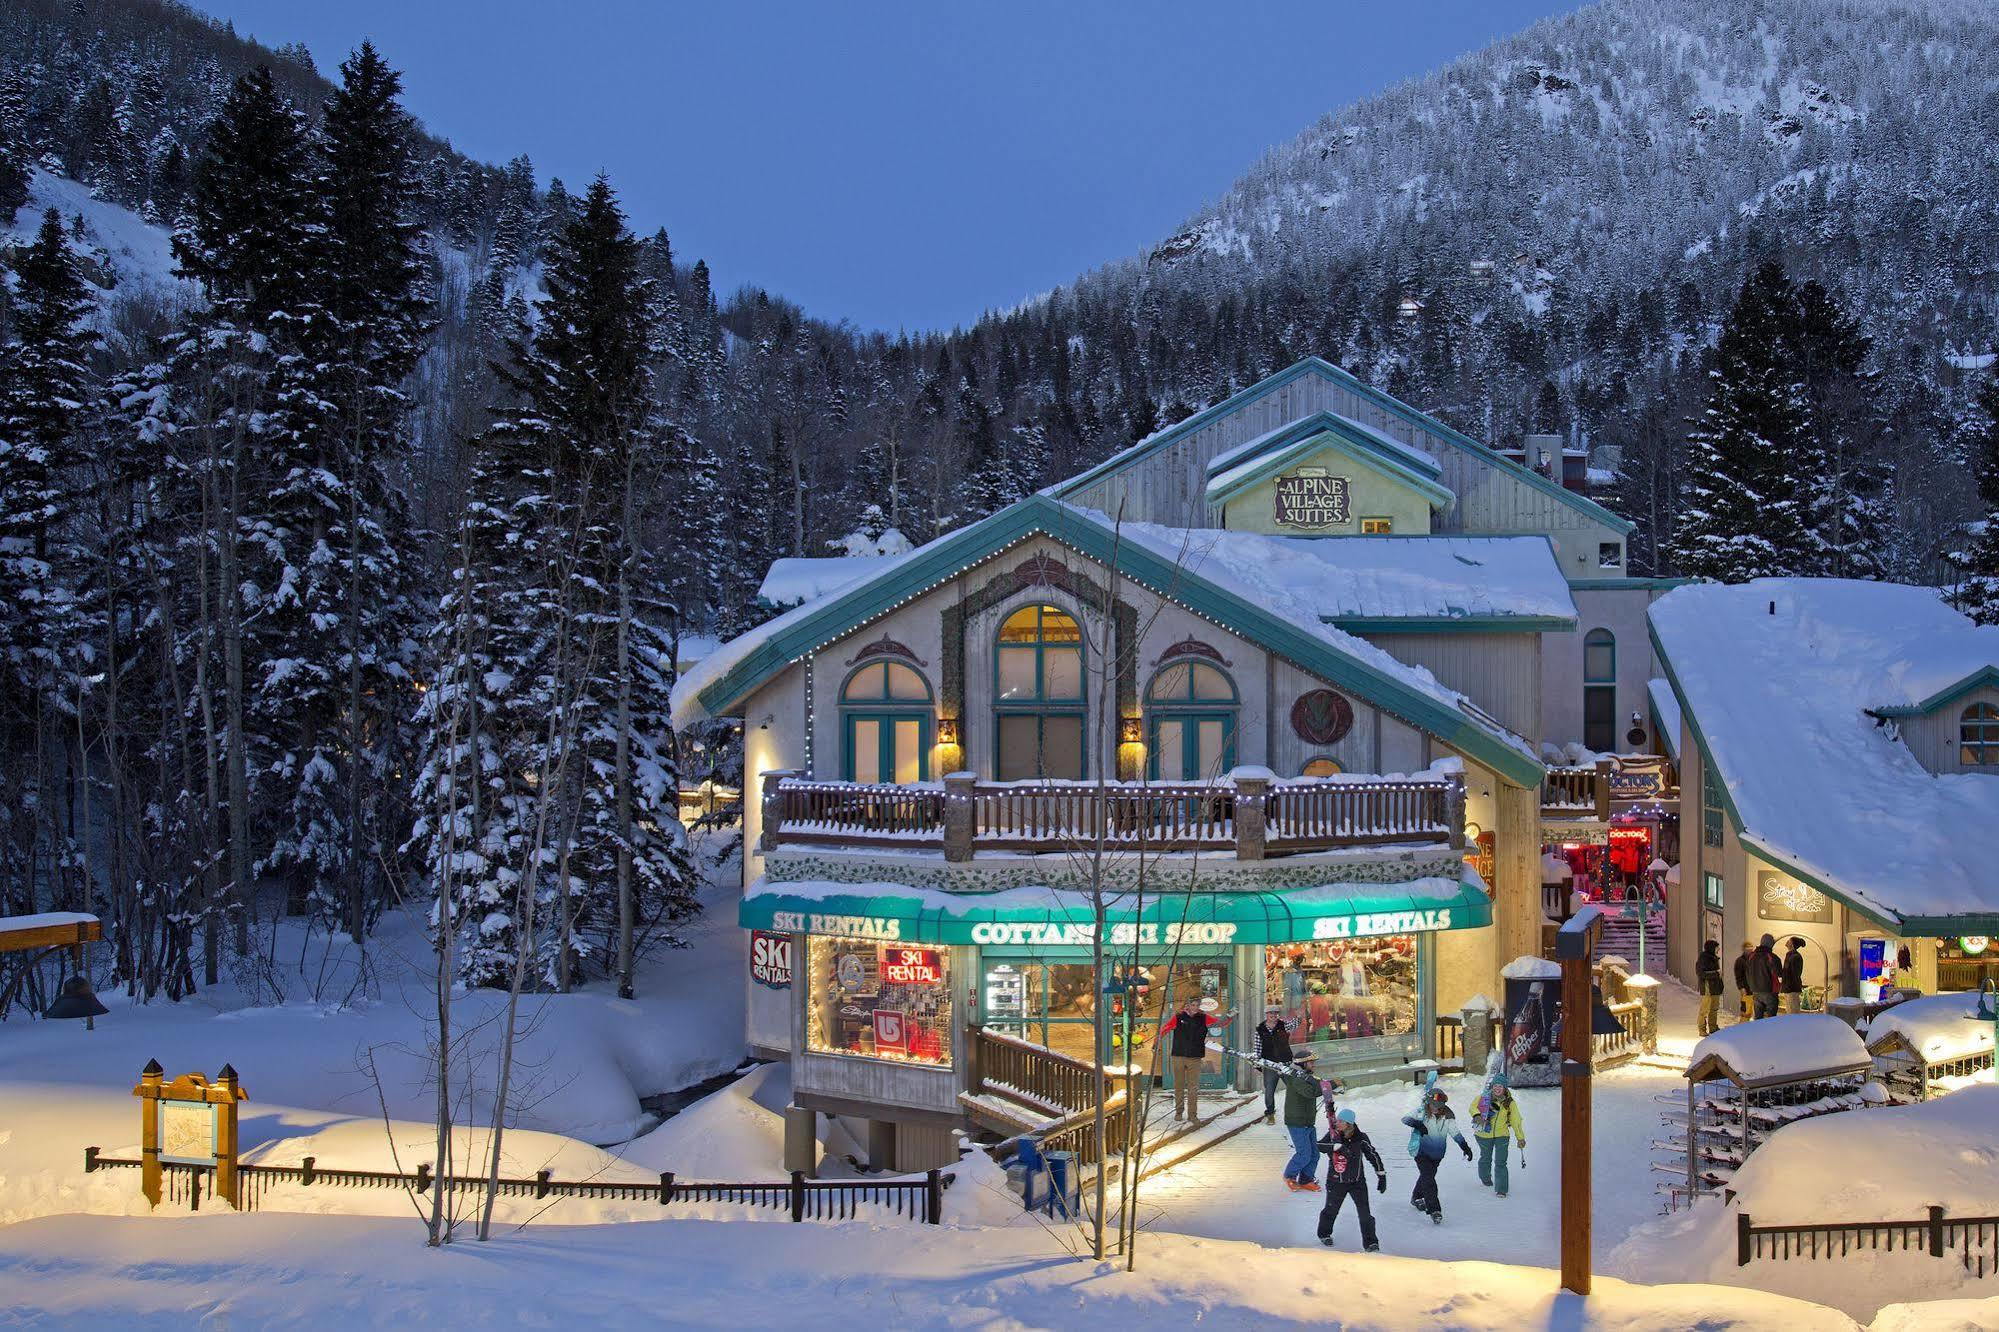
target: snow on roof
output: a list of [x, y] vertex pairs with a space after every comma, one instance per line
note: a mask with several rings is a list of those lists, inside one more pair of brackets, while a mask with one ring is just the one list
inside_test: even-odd
[[1903, 1001], [1879, 1013], [1868, 1025], [1867, 1045], [1873, 1050], [1890, 1034], [1900, 1034], [1927, 1063], [1992, 1052], [1994, 1045], [1993, 1023], [1975, 1018], [1980, 996], [1974, 991], [1931, 995]]
[[1978, 627], [1943, 604], [1934, 590], [1891, 584], [1815, 579], [1766, 579], [1739, 585], [1685, 585], [1653, 604], [1649, 615], [1675, 686], [1729, 793], [1744, 836], [1758, 850], [1822, 881], [1854, 905], [1883, 919], [1999, 912], [1999, 883], [1983, 840], [1967, 831], [1999, 825], [1999, 781], [1986, 774], [1933, 775], [1866, 710], [1897, 698], [1922, 697], [1963, 674], [1970, 659], [1999, 657], [1999, 628]]
[[1203, 530], [1198, 542], [1231, 567], [1260, 567], [1312, 602], [1322, 619], [1542, 617], [1573, 619], [1578, 613], [1550, 543], [1543, 537], [1278, 537], [1246, 532]]
[[1745, 1082], [1759, 1082], [1774, 1078], [1867, 1067], [1869, 1056], [1860, 1036], [1841, 1019], [1824, 1013], [1795, 1013], [1736, 1024], [1701, 1039], [1688, 1058], [1689, 1071], [1696, 1069], [1708, 1058], [1717, 1057]]
[[1931, 1101], [1902, 1107], [1859, 1110], [1810, 1118], [1785, 1125], [1754, 1152], [1730, 1181], [1739, 1208], [1764, 1225], [1830, 1219], [1919, 1219], [1931, 1205], [1955, 1214], [1990, 1214], [1999, 1176], [1999, 1146], [1991, 1129], [1999, 1120], [1999, 1087], [1974, 1086]]
[[1219, 454], [1207, 466], [1210, 488], [1225, 488], [1235, 481], [1239, 472], [1254, 465], [1276, 440], [1288, 434], [1301, 442], [1324, 431], [1300, 432], [1300, 426], [1322, 417], [1350, 430], [1391, 457], [1429, 477], [1438, 477], [1442, 469], [1436, 456], [1337, 413], [1320, 412], [1289, 422]]
[[759, 598], [775, 606], [789, 606], [830, 595], [862, 579], [878, 573], [900, 562], [900, 557], [876, 555], [862, 556], [843, 555], [823, 557], [785, 557], [772, 562], [758, 590]]
[[[1327, 603], [1337, 582], [1337, 565], [1315, 548], [1363, 539], [1341, 538], [1322, 542], [1212, 529], [1183, 529], [1128, 522], [1118, 529], [1120, 540], [1139, 546], [1236, 596], [1325, 640], [1327, 644], [1453, 709], [1539, 762], [1535, 748], [1470, 702], [1469, 698], [1439, 682], [1427, 669], [1403, 663], [1375, 645], [1323, 622]], [[1065, 504], [1071, 511], [1107, 527], [1111, 520], [1096, 512]]]
[[[1439, 682], [1426, 668], [1403, 663], [1378, 647], [1321, 621], [1321, 599], [1327, 594], [1322, 561], [1292, 549], [1296, 540], [1204, 529], [1177, 529], [1148, 524], [1125, 524], [1117, 530], [1119, 541], [1143, 548], [1253, 606], [1281, 618], [1370, 669], [1434, 700], [1518, 753], [1539, 761], [1534, 747], [1461, 694]], [[699, 694], [726, 676], [765, 643], [806, 620], [831, 598], [852, 593], [957, 536], [954, 532], [904, 555], [871, 559], [861, 574], [817, 599], [803, 603], [729, 641], [681, 675], [671, 694], [674, 723], [683, 726], [703, 716]], [[1112, 522], [1099, 512], [1041, 497], [1026, 502], [1049, 504], [1081, 520], [1112, 531]]]
[[1683, 722], [1679, 702], [1668, 681], [1662, 678], [1648, 680], [1648, 695], [1657, 724], [1659, 741], [1664, 745], [1668, 756], [1677, 762], [1679, 760]]

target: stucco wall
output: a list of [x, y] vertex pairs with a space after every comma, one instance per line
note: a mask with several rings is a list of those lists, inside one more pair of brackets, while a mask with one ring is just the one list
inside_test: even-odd
[[[1584, 640], [1589, 631], [1603, 627], [1614, 634], [1617, 652], [1616, 752], [1653, 750], [1647, 682], [1659, 673], [1649, 638], [1646, 615], [1650, 602], [1663, 592], [1641, 587], [1607, 589], [1571, 588], [1578, 611], [1578, 627], [1572, 632], [1543, 634], [1541, 645], [1541, 738], [1557, 745], [1583, 740]], [[1646, 743], [1633, 747], [1625, 738], [1635, 711], [1648, 731]]]

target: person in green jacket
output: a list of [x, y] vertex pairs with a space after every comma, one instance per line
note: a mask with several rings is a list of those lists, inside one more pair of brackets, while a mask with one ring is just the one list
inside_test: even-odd
[[1279, 1076], [1284, 1089], [1283, 1122], [1294, 1149], [1284, 1169], [1285, 1184], [1293, 1191], [1320, 1192], [1316, 1179], [1319, 1155], [1317, 1143], [1317, 1118], [1325, 1093], [1324, 1084], [1312, 1073], [1313, 1055], [1309, 1050], [1295, 1051], [1292, 1065]]
[[1525, 1140], [1522, 1118], [1504, 1074], [1496, 1074], [1486, 1090], [1474, 1103], [1472, 1116], [1474, 1133], [1479, 1145], [1478, 1173], [1481, 1184], [1495, 1189], [1496, 1196], [1504, 1198], [1509, 1190], [1508, 1154], [1510, 1133], [1524, 1154]]

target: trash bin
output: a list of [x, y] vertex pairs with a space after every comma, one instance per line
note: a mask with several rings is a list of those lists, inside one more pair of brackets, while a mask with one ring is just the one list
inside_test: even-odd
[[1024, 1210], [1033, 1211], [1037, 1209], [1038, 1181], [1046, 1165], [1039, 1148], [1038, 1139], [1031, 1134], [1018, 1139], [1014, 1156], [1007, 1166], [1009, 1178], [1018, 1177]]
[[1046, 1163], [1049, 1191], [1046, 1208], [1050, 1215], [1070, 1219], [1078, 1214], [1080, 1177], [1076, 1162], [1076, 1154], [1071, 1151], [1052, 1151], [1043, 1154]]

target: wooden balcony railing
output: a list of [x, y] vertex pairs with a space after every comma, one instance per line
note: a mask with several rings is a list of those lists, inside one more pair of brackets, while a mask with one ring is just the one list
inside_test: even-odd
[[1594, 766], [1548, 768], [1544, 778], [1541, 801], [1543, 817], [1561, 819], [1594, 818], [1607, 821], [1610, 817], [1612, 760], [1600, 758]]
[[1386, 780], [1322, 779], [1283, 780], [1245, 775], [1204, 783], [1045, 782], [983, 783], [966, 773], [950, 774], [943, 783], [900, 786], [824, 781], [785, 771], [764, 773], [762, 838], [766, 849], [788, 844], [941, 850], [949, 861], [969, 860], [976, 852], [1085, 850], [1095, 847], [1165, 851], [1233, 850], [1239, 859], [1263, 859], [1266, 854], [1430, 841], [1463, 846], [1464, 790], [1462, 776]]
[[[1021, 1039], [982, 1028], [973, 1028], [968, 1087], [975, 1095], [990, 1090], [1047, 1110], [1051, 1116], [1064, 1116], [1092, 1108], [1096, 1101], [1099, 1070], [1092, 1064]], [[1108, 1086], [1118, 1085], [1117, 1078], [1106, 1078]]]

